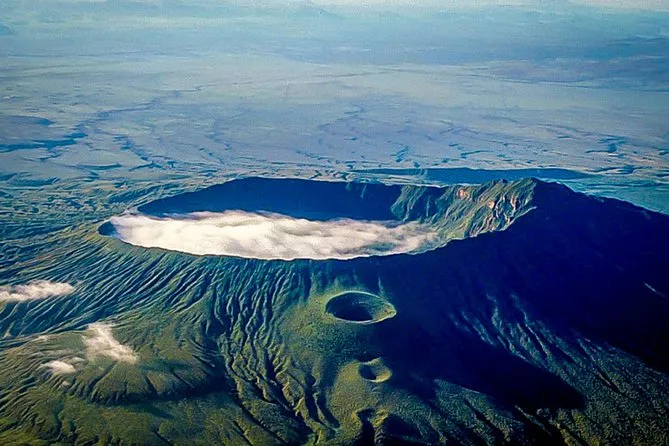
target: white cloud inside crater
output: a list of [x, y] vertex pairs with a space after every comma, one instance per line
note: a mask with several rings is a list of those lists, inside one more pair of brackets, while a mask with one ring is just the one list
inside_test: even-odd
[[67, 283], [49, 281], [47, 280], [39, 280], [20, 285], [10, 285], [0, 286], [0, 302], [19, 302], [44, 299], [47, 298], [67, 295], [75, 292], [75, 287]]
[[348, 259], [367, 256], [386, 255], [418, 251], [434, 244], [438, 239], [438, 235], [433, 228], [414, 222], [399, 224], [391, 222], [342, 219], [323, 221], [306, 220], [278, 214], [227, 211], [222, 213], [200, 212], [160, 218], [139, 214], [130, 214], [114, 217], [110, 220], [115, 229], [117, 237], [130, 244], [145, 247], [153, 247], [199, 255], [214, 255], [243, 257], [247, 258], [292, 260], [297, 259]]

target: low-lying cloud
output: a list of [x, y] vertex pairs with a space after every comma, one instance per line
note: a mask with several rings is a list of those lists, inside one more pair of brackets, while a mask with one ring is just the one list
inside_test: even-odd
[[[139, 356], [135, 353], [131, 347], [122, 344], [113, 337], [112, 324], [99, 322], [90, 324], [81, 336], [85, 348], [84, 352], [75, 351], [69, 348], [65, 348], [47, 351], [50, 355], [59, 356], [59, 358], [44, 363], [38, 367], [48, 369], [53, 376], [70, 375], [81, 370], [93, 361], [101, 357], [105, 357], [114, 361], [134, 364], [139, 360]], [[34, 339], [39, 342], [48, 342], [51, 338], [43, 335]]]
[[117, 237], [130, 244], [145, 247], [153, 247], [199, 255], [211, 255], [232, 256], [260, 259], [349, 259], [357, 257], [385, 255], [418, 251], [432, 245], [439, 237], [432, 227], [413, 222], [402, 224], [388, 222], [341, 219], [325, 221], [314, 221], [277, 214], [227, 211], [222, 213], [200, 212], [160, 218], [139, 214], [127, 214], [110, 219]]
[[86, 347], [86, 355], [89, 360], [101, 357], [106, 357], [119, 362], [135, 363], [138, 359], [136, 353], [129, 347], [120, 343], [114, 338], [111, 325], [104, 323], [91, 323], [84, 334], [84, 343]]
[[71, 374], [76, 372], [76, 368], [70, 363], [62, 360], [53, 360], [43, 365], [43, 367], [49, 368], [49, 369], [53, 375], [62, 375]]
[[75, 287], [67, 283], [58, 282], [54, 282], [46, 280], [39, 280], [20, 285], [10, 285], [0, 286], [0, 302], [18, 302], [43, 299], [51, 297], [62, 296], [74, 293]]

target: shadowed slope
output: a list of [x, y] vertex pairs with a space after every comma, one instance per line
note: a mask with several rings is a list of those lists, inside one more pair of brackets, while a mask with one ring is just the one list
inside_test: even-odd
[[248, 178], [228, 182], [198, 191], [158, 200], [139, 207], [138, 211], [151, 215], [164, 215], [206, 211], [213, 212], [220, 212], [225, 210], [262, 211], [275, 213], [313, 220], [325, 220], [335, 218], [348, 218], [362, 220], [395, 220], [391, 207], [402, 189], [397, 186], [368, 185], [361, 183], [349, 183], [290, 179]]

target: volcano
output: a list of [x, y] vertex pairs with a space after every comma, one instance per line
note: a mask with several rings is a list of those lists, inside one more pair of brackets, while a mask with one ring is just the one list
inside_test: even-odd
[[[669, 217], [620, 201], [579, 194], [562, 185], [533, 179], [435, 187], [281, 179], [247, 178], [142, 204], [108, 220], [51, 234], [34, 258], [10, 265], [8, 276], [20, 277], [22, 282], [0, 296], [0, 442], [83, 444], [103, 443], [178, 444], [665, 444], [669, 442], [669, 231]], [[70, 284], [57, 288], [61, 294], [48, 296], [49, 282]], [[42, 293], [30, 298], [33, 287]]]

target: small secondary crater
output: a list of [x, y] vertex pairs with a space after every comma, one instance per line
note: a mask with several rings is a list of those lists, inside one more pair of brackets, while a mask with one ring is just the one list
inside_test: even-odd
[[339, 319], [349, 322], [365, 324], [377, 323], [395, 316], [397, 312], [394, 306], [384, 299], [376, 295], [369, 293], [357, 291], [350, 291], [338, 295], [329, 300], [325, 307], [326, 312]]
[[359, 364], [359, 373], [361, 377], [367, 380], [372, 382], [379, 383], [387, 381], [392, 375], [392, 371], [386, 366], [381, 358], [377, 358], [367, 362]]

